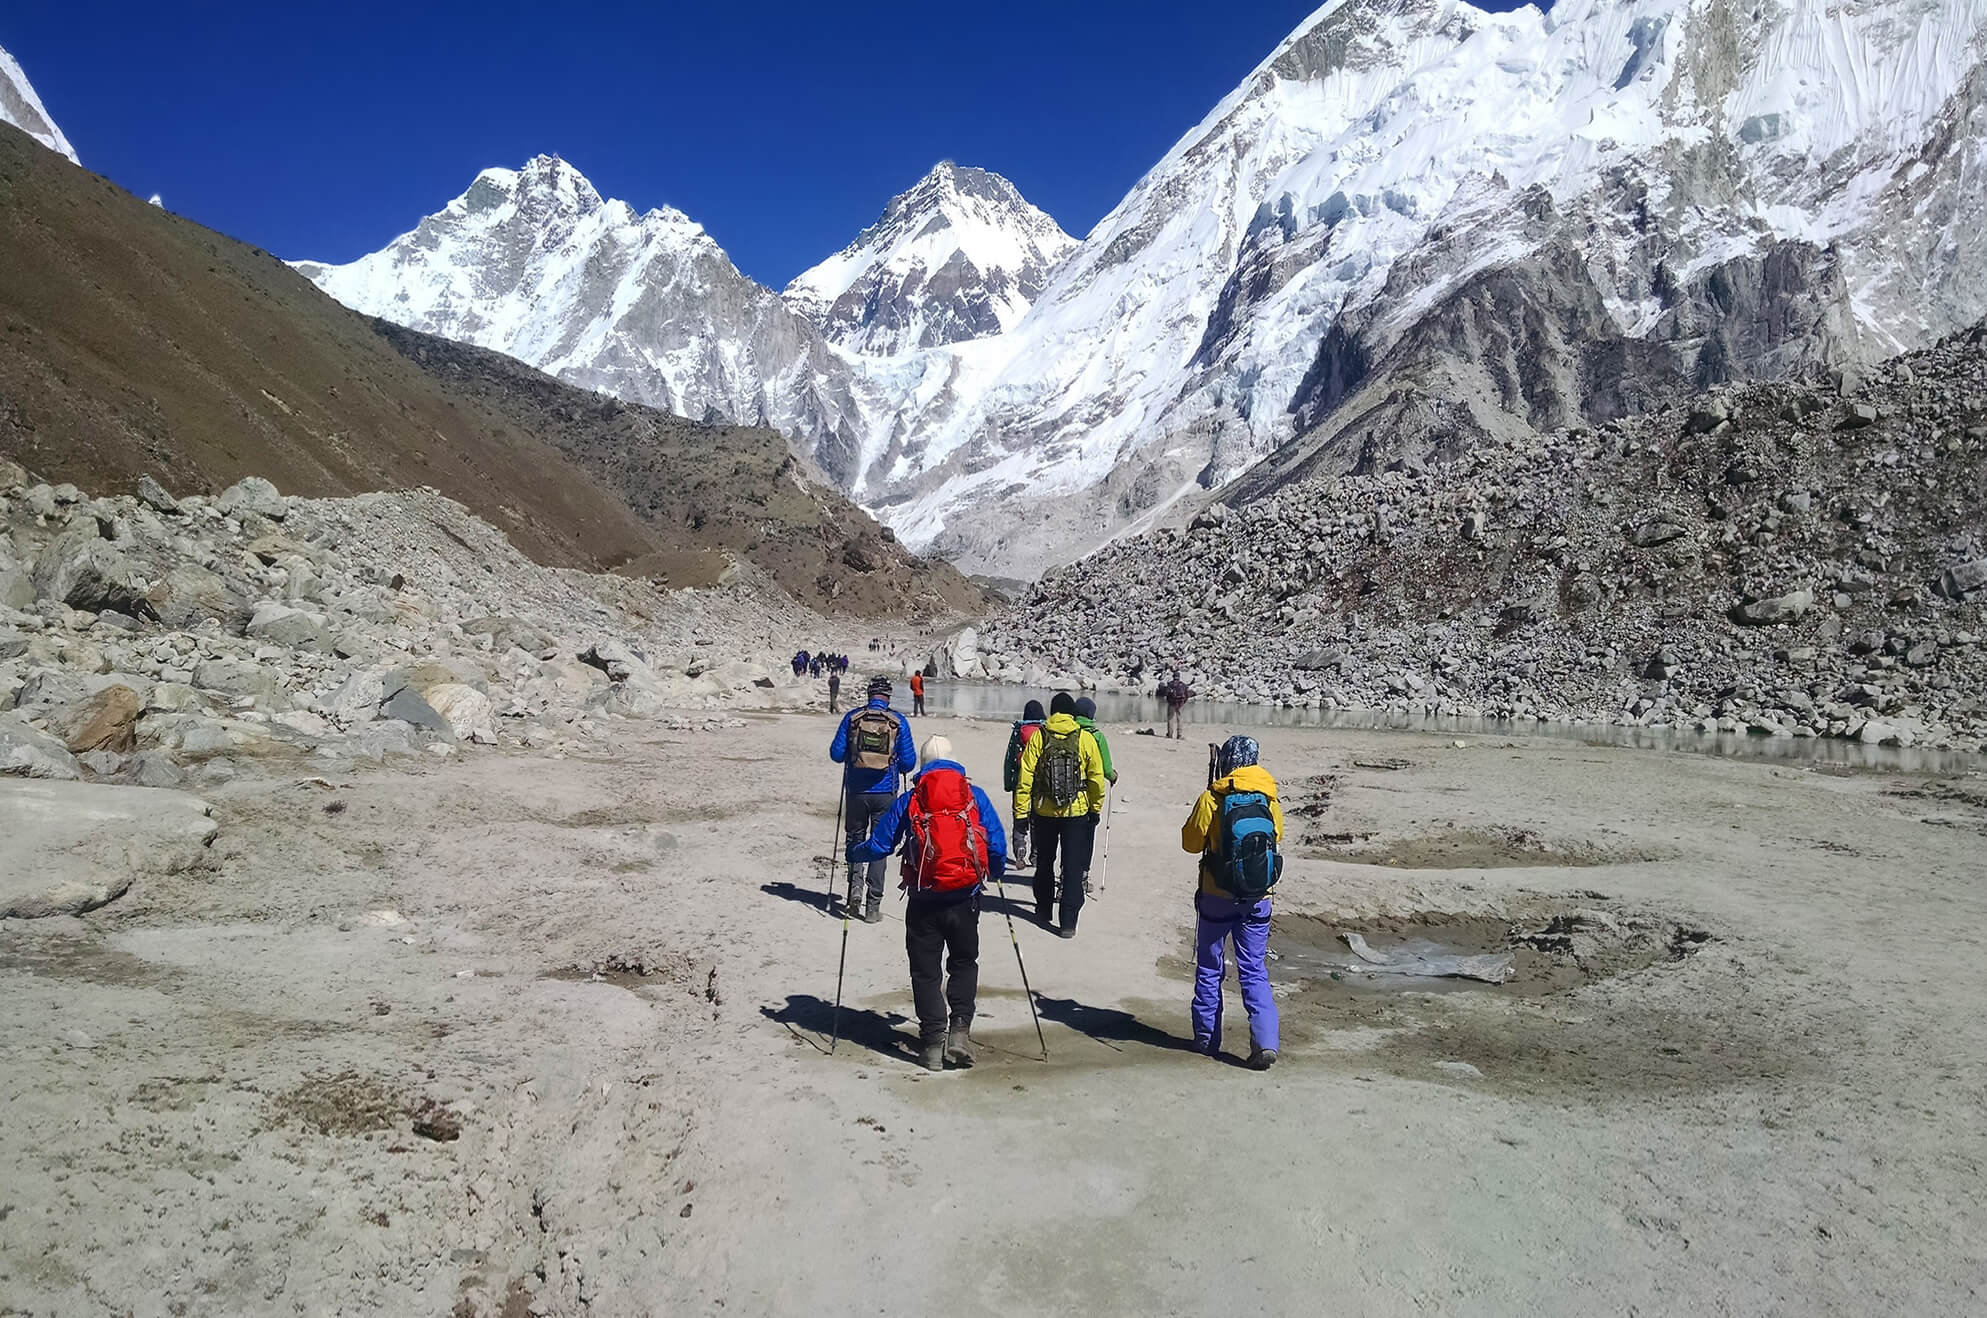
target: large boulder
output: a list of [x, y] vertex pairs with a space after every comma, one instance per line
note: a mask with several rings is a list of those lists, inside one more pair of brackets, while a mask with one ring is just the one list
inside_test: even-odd
[[487, 693], [487, 678], [479, 665], [466, 659], [448, 658], [426, 658], [394, 668], [386, 674], [386, 689], [388, 694], [407, 686], [424, 695], [434, 687], [447, 684], [462, 684]]
[[257, 605], [246, 627], [246, 636], [289, 648], [331, 653], [334, 642], [329, 617], [269, 600]]
[[198, 760], [221, 756], [252, 756], [274, 754], [284, 749], [283, 744], [268, 734], [270, 725], [194, 714], [164, 714], [147, 717], [139, 726], [139, 744], [143, 749], [169, 752], [185, 760]]
[[1815, 597], [1812, 591], [1801, 589], [1779, 596], [1743, 603], [1734, 607], [1730, 614], [1733, 621], [1747, 626], [1764, 626], [1796, 621], [1813, 608]]
[[1652, 548], [1661, 546], [1682, 538], [1687, 534], [1686, 528], [1674, 522], [1659, 518], [1643, 522], [1628, 529], [1626, 533], [1629, 543], [1638, 548]]
[[318, 703], [317, 710], [342, 728], [372, 721], [387, 696], [384, 672], [376, 668], [358, 670], [348, 675], [335, 691]]
[[282, 520], [287, 516], [288, 508], [287, 502], [272, 483], [263, 478], [251, 476], [243, 479], [218, 496], [215, 507], [228, 516], [254, 514], [274, 520]]
[[687, 692], [678, 691], [673, 702], [658, 685], [637, 682], [612, 683], [589, 699], [588, 707], [607, 713], [630, 718], [645, 719], [657, 717], [669, 710], [673, 704], [688, 704]]
[[32, 669], [16, 695], [17, 707], [40, 711], [79, 704], [111, 685], [124, 685], [144, 696], [152, 685], [147, 679], [129, 674], [106, 675], [67, 667], [48, 666]]
[[984, 658], [980, 648], [978, 631], [968, 626], [949, 638], [941, 652], [941, 669], [956, 679], [976, 679], [984, 677], [986, 672]]
[[92, 752], [128, 753], [136, 747], [135, 726], [143, 710], [143, 702], [139, 693], [128, 686], [113, 683], [85, 700], [62, 708], [49, 715], [47, 722], [50, 733], [60, 738], [72, 754], [80, 755]]
[[0, 775], [9, 778], [28, 778], [50, 780], [75, 780], [81, 777], [80, 766], [61, 741], [30, 725], [18, 714], [0, 715]]
[[188, 775], [174, 763], [169, 753], [152, 749], [127, 757], [112, 781], [120, 784], [151, 788], [176, 788], [185, 784]]
[[458, 739], [494, 743], [495, 739], [491, 726], [494, 710], [489, 697], [467, 685], [456, 683], [443, 683], [430, 688], [423, 694], [426, 702], [446, 723], [451, 733]]
[[534, 655], [543, 653], [555, 644], [554, 639], [535, 625], [516, 618], [501, 616], [487, 616], [469, 620], [461, 624], [463, 632], [470, 636], [487, 635], [492, 638], [492, 651], [500, 653], [513, 647]]
[[601, 640], [579, 655], [580, 662], [606, 673], [611, 681], [622, 682], [633, 680], [652, 686], [656, 683], [656, 677], [646, 658], [626, 643], [614, 640]]
[[385, 700], [379, 710], [379, 717], [388, 720], [397, 720], [417, 728], [453, 736], [453, 726], [412, 686], [402, 686]]
[[207, 863], [217, 828], [208, 803], [177, 791], [53, 782], [22, 782], [0, 789], [0, 834], [9, 840], [0, 850], [0, 918], [34, 918], [78, 913], [99, 907], [125, 893], [139, 876], [177, 873]]
[[1958, 599], [1964, 595], [1987, 587], [1987, 558], [1958, 562], [1942, 571], [1935, 588], [1940, 594], [1950, 599]]
[[230, 632], [240, 635], [252, 615], [247, 601], [214, 572], [190, 561], [175, 565], [148, 597], [163, 624], [173, 630], [191, 630], [210, 617], [217, 620]]
[[37, 599], [55, 601], [86, 612], [109, 610], [155, 620], [158, 616], [132, 566], [115, 548], [98, 536], [93, 520], [57, 536], [42, 552], [33, 568], [32, 583]]
[[138, 479], [135, 486], [136, 497], [142, 502], [158, 512], [169, 514], [174, 514], [180, 511], [179, 502], [164, 487], [149, 474], [142, 474]]
[[197, 689], [234, 697], [253, 697], [256, 708], [268, 712], [290, 708], [290, 704], [283, 681], [275, 671], [249, 659], [218, 657], [200, 662], [193, 671], [193, 686]]
[[31, 571], [28, 567], [18, 565], [10, 566], [0, 565], [0, 607], [25, 612], [31, 610], [36, 598]]

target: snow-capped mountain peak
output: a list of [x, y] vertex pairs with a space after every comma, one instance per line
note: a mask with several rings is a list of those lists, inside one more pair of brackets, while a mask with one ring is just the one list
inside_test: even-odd
[[[978, 568], [1021, 575], [1095, 546], [1098, 527], [1135, 525], [1334, 417], [1379, 411], [1391, 358], [1442, 397], [1468, 400], [1482, 429], [1591, 423], [1654, 388], [1808, 369], [1868, 351], [1918, 345], [1987, 311], [1987, 237], [1967, 217], [1987, 202], [1987, 0], [1573, 0], [1493, 14], [1458, 0], [1333, 0], [1310, 17], [1155, 166], [1065, 260], [1021, 324], [962, 365], [963, 385], [894, 447], [889, 521], [906, 542]], [[1564, 316], [1563, 360], [1548, 357], [1545, 308]]]
[[992, 172], [944, 161], [888, 204], [881, 217], [845, 249], [795, 279], [783, 294], [789, 304], [815, 323], [829, 340], [856, 353], [886, 355], [996, 335], [1018, 324], [1047, 283], [1055, 265], [1077, 245], [1049, 216], [1030, 204], [1010, 181]]
[[296, 262], [297, 270], [350, 308], [414, 328], [507, 353], [578, 385], [697, 418], [712, 416], [780, 428], [834, 469], [840, 406], [822, 397], [839, 368], [817, 333], [766, 289], [742, 275], [700, 225], [668, 206], [639, 213], [625, 202], [604, 198], [577, 168], [556, 156], [538, 156], [517, 169], [486, 169], [453, 201], [381, 250], [344, 265]]
[[599, 209], [604, 199], [579, 170], [555, 155], [540, 154], [517, 170], [496, 168], [484, 170], [462, 199], [471, 211], [483, 211], [513, 204], [536, 219], [558, 213], [582, 217]]
[[80, 163], [73, 147], [49, 115], [18, 62], [4, 48], [0, 48], [0, 121], [19, 128], [40, 143], [66, 157], [73, 163]]
[[345, 267], [301, 267], [337, 298], [364, 311], [508, 352], [573, 381], [680, 412], [775, 425], [915, 548], [932, 548], [970, 569], [1021, 577], [1084, 552], [1275, 452], [1277, 468], [1322, 473], [1573, 424], [1600, 424], [1693, 385], [1814, 370], [1925, 342], [1986, 313], [1987, 0], [1573, 0], [1493, 14], [1458, 0], [1332, 0], [1303, 23], [1144, 176], [1079, 245], [997, 175], [944, 163], [896, 200], [852, 244], [776, 295], [746, 279], [686, 216], [604, 201], [569, 165], [550, 157], [482, 175], [467, 193], [384, 250]]

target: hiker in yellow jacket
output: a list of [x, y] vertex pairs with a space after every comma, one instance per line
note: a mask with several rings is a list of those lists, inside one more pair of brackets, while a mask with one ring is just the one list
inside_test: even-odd
[[1281, 872], [1280, 846], [1284, 828], [1276, 781], [1259, 763], [1259, 746], [1253, 738], [1235, 735], [1217, 750], [1209, 788], [1200, 795], [1182, 828], [1182, 849], [1200, 856], [1195, 906], [1197, 919], [1195, 987], [1191, 1010], [1195, 1051], [1217, 1056], [1221, 1045], [1226, 945], [1231, 942], [1252, 1044], [1245, 1064], [1260, 1071], [1275, 1064], [1279, 1052], [1279, 1018], [1266, 967], [1272, 907], [1270, 892]]
[[[1094, 736], [1078, 724], [1073, 696], [1061, 691], [1052, 699], [1049, 717], [1039, 735], [1029, 739], [1021, 758], [1013, 801], [1015, 818], [1029, 821], [1036, 860], [1033, 884], [1037, 920], [1066, 939], [1074, 937], [1084, 897], [1083, 877], [1088, 869], [1107, 790], [1102, 757]], [[1058, 849], [1062, 860], [1060, 925], [1051, 920], [1055, 903]]]

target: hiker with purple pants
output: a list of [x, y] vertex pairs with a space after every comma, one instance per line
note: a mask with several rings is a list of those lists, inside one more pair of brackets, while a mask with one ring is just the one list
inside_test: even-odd
[[[1231, 737], [1216, 754], [1218, 776], [1200, 796], [1182, 829], [1183, 850], [1201, 854], [1195, 905], [1197, 915], [1195, 987], [1191, 1009], [1195, 1051], [1214, 1057], [1221, 1045], [1226, 948], [1231, 940], [1252, 1046], [1246, 1064], [1261, 1071], [1276, 1063], [1279, 1045], [1279, 1019], [1266, 967], [1272, 903], [1267, 891], [1281, 869], [1275, 847], [1282, 839], [1283, 825], [1275, 779], [1258, 765], [1259, 749], [1253, 738]], [[1238, 881], [1225, 853], [1230, 846], [1257, 858], [1256, 874], [1248, 879], [1261, 894], [1241, 899], [1223, 883]]]

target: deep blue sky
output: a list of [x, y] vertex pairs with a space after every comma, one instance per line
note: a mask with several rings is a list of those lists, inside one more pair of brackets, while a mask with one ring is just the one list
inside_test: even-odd
[[856, 5], [792, 0], [517, 5], [488, 0], [231, 3], [74, 2], [0, 7], [0, 45], [14, 53], [86, 165], [142, 196], [160, 192], [169, 208], [285, 257], [343, 261], [379, 247], [463, 190], [479, 169], [556, 152], [580, 167], [603, 193], [645, 208], [667, 202], [702, 222], [745, 272], [775, 287], [842, 246], [940, 158], [996, 169], [1080, 238], [1168, 149], [1322, 0], [1012, 0], [964, 5], [893, 0]]

